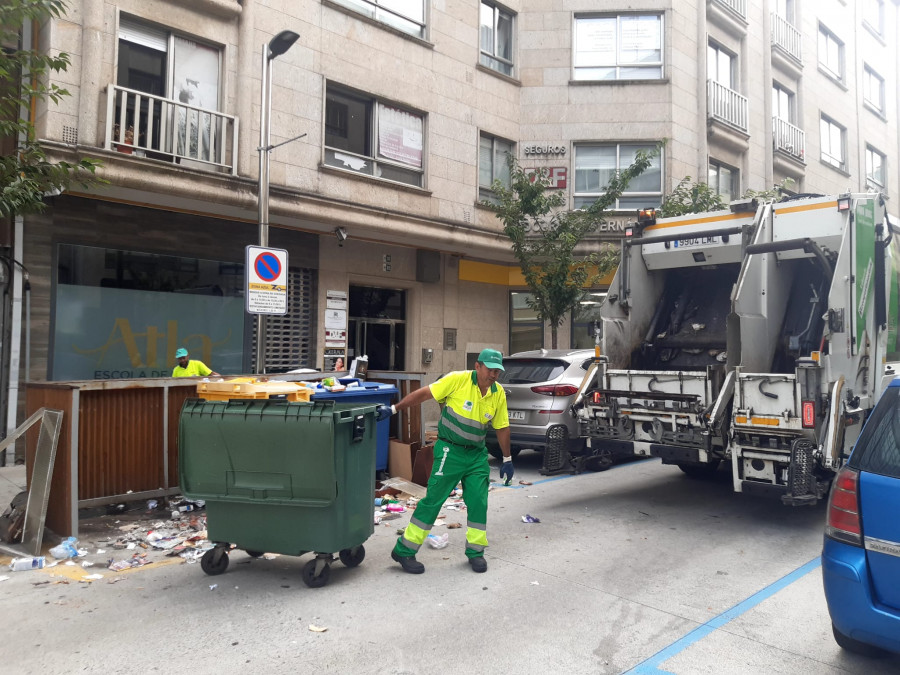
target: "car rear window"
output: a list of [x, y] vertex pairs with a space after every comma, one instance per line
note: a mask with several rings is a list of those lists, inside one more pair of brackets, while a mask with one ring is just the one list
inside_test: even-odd
[[857, 443], [849, 464], [859, 470], [891, 477], [900, 478], [900, 387], [890, 387], [883, 394]]
[[504, 370], [500, 375], [498, 379], [501, 384], [529, 384], [554, 380], [560, 377], [566, 369], [568, 364], [564, 361], [552, 359], [509, 359], [504, 361]]

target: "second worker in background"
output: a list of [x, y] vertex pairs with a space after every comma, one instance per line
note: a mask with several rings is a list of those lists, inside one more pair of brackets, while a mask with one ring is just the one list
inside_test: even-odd
[[451, 372], [429, 386], [410, 393], [393, 406], [380, 405], [376, 415], [379, 421], [401, 410], [433, 399], [444, 405], [438, 425], [438, 439], [434, 446], [434, 461], [425, 497], [419, 501], [407, 527], [396, 543], [391, 556], [406, 572], [416, 574], [425, 572], [424, 565], [414, 557], [425, 541], [445, 501], [458, 483], [462, 482], [463, 498], [467, 508], [466, 555], [474, 572], [485, 572], [488, 567], [483, 553], [488, 545], [486, 533], [487, 505], [490, 472], [485, 438], [489, 424], [495, 429], [502, 454], [501, 476], [512, 477], [514, 471], [511, 457], [509, 424], [505, 390], [495, 382], [503, 369], [501, 352], [493, 349], [483, 349], [480, 353], [474, 370]]

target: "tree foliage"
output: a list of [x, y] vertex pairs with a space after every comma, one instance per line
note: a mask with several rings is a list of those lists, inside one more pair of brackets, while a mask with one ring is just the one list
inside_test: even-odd
[[670, 194], [666, 196], [657, 212], [658, 217], [671, 217], [725, 209], [727, 206], [720, 194], [704, 182], [691, 182], [691, 176], [685, 176]]
[[644, 172], [659, 153], [657, 149], [652, 152], [639, 152], [634, 163], [626, 169], [614, 175], [601, 196], [584, 210], [564, 210], [565, 196], [563, 192], [550, 189], [550, 181], [546, 170], [533, 172], [524, 170], [513, 156], [509, 155], [510, 185], [495, 180], [492, 189], [497, 201], [484, 204], [494, 208], [507, 236], [511, 240], [513, 252], [520, 266], [531, 295], [528, 304], [535, 312], [539, 321], [550, 323], [552, 348], [557, 348], [557, 331], [568, 313], [577, 309], [592, 285], [619, 264], [618, 248], [608, 245], [598, 252], [576, 254], [576, 248], [586, 235], [604, 222], [608, 211], [625, 190], [632, 179]]
[[5, 216], [40, 211], [45, 205], [43, 200], [46, 193], [62, 191], [74, 185], [86, 187], [101, 181], [94, 174], [100, 162], [84, 158], [73, 162], [48, 160], [44, 149], [35, 137], [35, 130], [29, 116], [32, 100], [43, 100], [57, 104], [70, 93], [49, 80], [50, 74], [66, 71], [70, 64], [68, 53], [46, 54], [36, 49], [25, 50], [20, 47], [19, 32], [27, 20], [39, 23], [64, 15], [66, 6], [63, 0], [4, 0], [0, 5], [0, 40], [6, 48], [0, 63], [0, 136], [19, 139], [16, 152], [0, 157], [0, 215]]

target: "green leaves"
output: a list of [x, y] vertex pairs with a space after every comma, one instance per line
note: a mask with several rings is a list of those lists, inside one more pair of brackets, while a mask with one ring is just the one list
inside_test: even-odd
[[633, 164], [612, 178], [605, 192], [587, 209], [577, 211], [565, 210], [566, 197], [562, 191], [551, 190], [549, 177], [545, 169], [533, 173], [524, 171], [513, 156], [508, 157], [511, 179], [508, 187], [498, 180], [491, 186], [497, 201], [484, 204], [495, 209], [531, 293], [529, 306], [536, 311], [537, 319], [550, 323], [552, 347], [557, 348], [557, 330], [569, 312], [579, 307], [589, 288], [618, 265], [619, 251], [608, 244], [599, 251], [575, 253], [586, 235], [605, 220], [607, 212], [625, 190], [632, 179], [645, 171], [658, 153], [658, 149], [651, 153], [639, 152]]
[[[67, 53], [46, 54], [36, 50], [9, 49], [0, 61], [0, 135], [20, 139], [16, 153], [0, 157], [0, 217], [43, 210], [45, 194], [65, 190], [74, 185], [86, 187], [102, 181], [96, 175], [96, 168], [102, 164], [98, 160], [84, 159], [73, 161], [48, 162], [45, 151], [35, 138], [34, 126], [29, 116], [32, 100], [43, 100], [58, 104], [71, 93], [49, 80], [51, 74], [67, 70], [71, 62]], [[64, 14], [67, 5], [61, 0], [0, 0], [0, 39], [4, 45], [19, 45], [19, 33], [27, 19], [39, 24]]]

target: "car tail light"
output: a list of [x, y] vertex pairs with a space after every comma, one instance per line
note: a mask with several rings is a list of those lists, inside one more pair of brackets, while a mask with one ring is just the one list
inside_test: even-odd
[[834, 539], [853, 545], [862, 546], [861, 524], [859, 511], [858, 488], [858, 471], [845, 466], [838, 472], [829, 498], [826, 535]]
[[539, 394], [551, 396], [573, 396], [579, 389], [573, 385], [565, 384], [567, 385], [541, 385], [530, 388], [532, 392]]
[[815, 428], [815, 406], [814, 401], [808, 400], [804, 400], [802, 403], [802, 428]]

